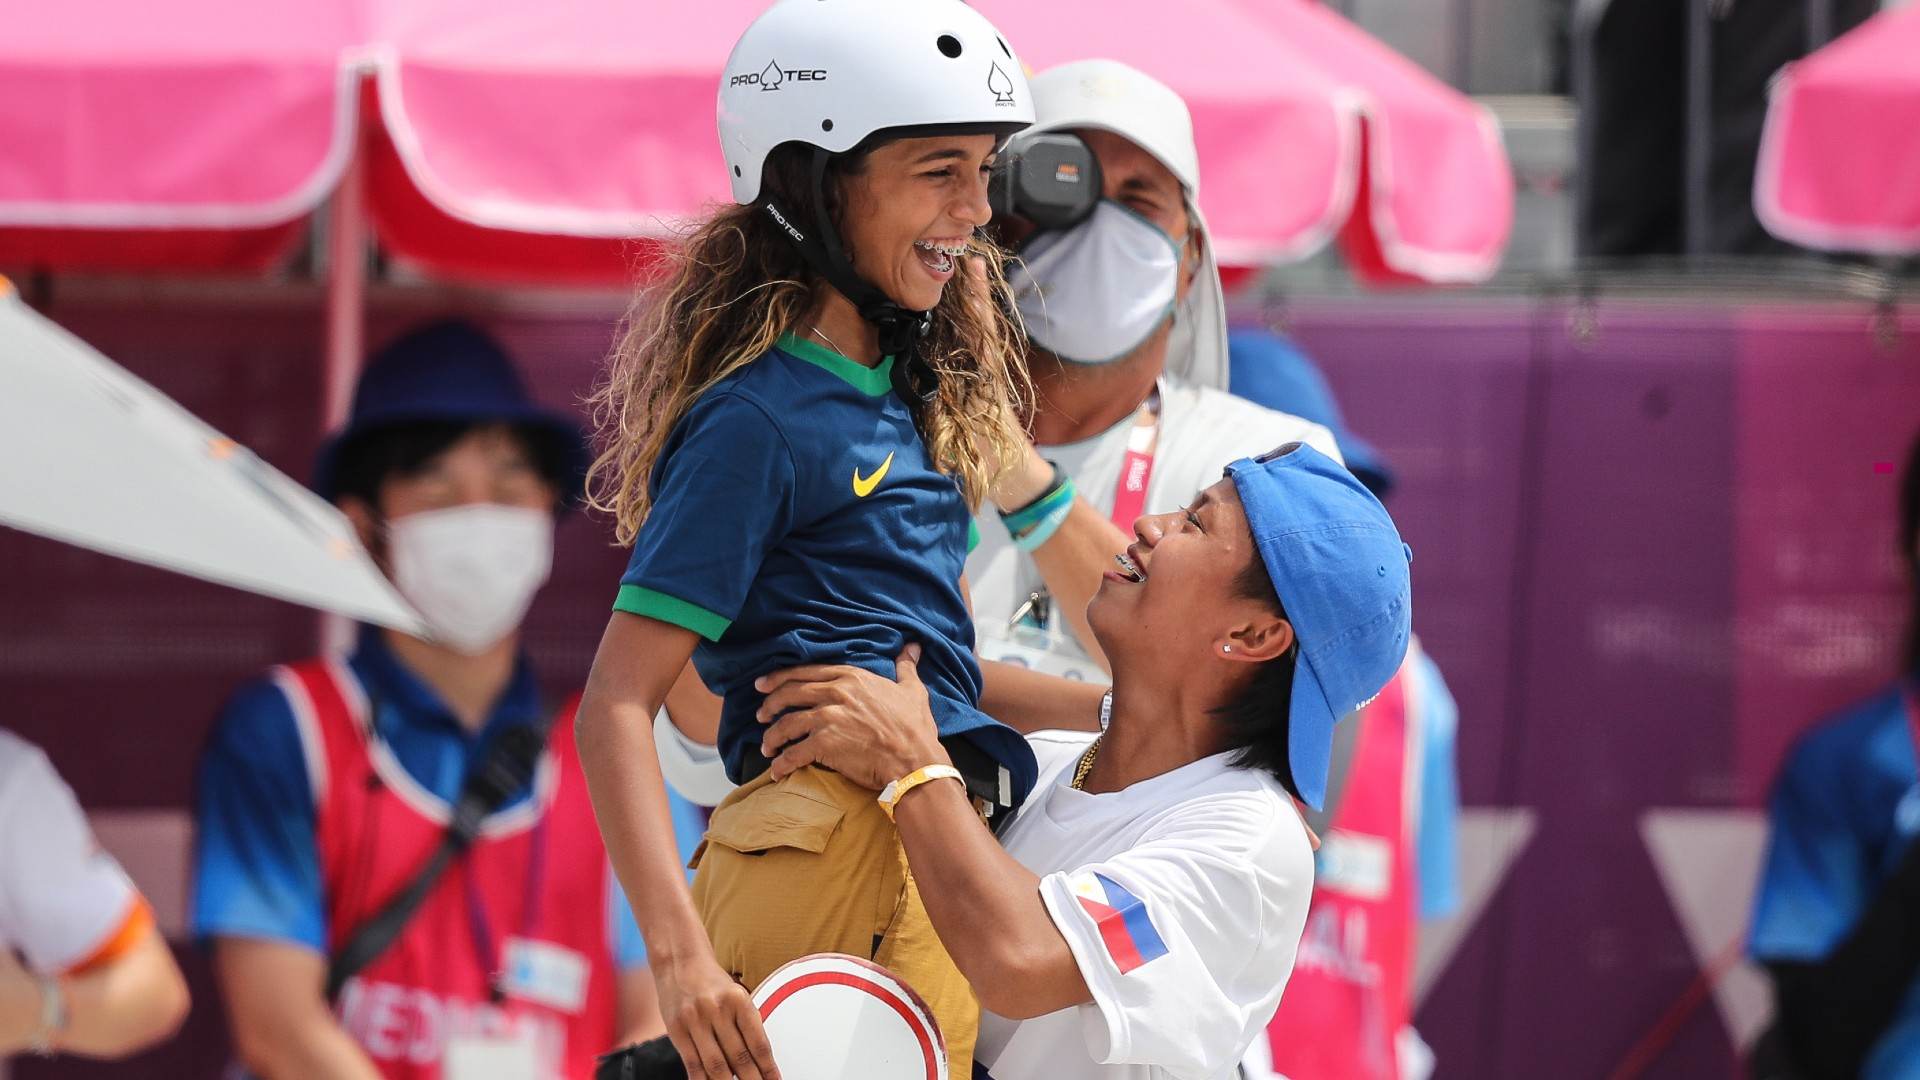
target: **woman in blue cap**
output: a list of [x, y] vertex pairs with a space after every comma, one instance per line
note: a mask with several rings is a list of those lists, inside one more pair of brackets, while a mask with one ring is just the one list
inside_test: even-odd
[[1312, 885], [1312, 845], [1292, 799], [1318, 806], [1324, 794], [1333, 726], [1384, 687], [1402, 663], [1410, 636], [1410, 557], [1386, 511], [1345, 468], [1306, 445], [1292, 443], [1258, 459], [1242, 459], [1183, 511], [1140, 518], [1134, 543], [1097, 592], [1087, 616], [1115, 675], [1103, 733], [1046, 732], [1030, 736], [1042, 769], [1036, 791], [995, 840], [973, 811], [937, 742], [912, 658], [902, 658], [897, 682], [845, 667], [801, 667], [764, 680], [765, 745], [776, 775], [821, 763], [874, 790], [894, 817], [933, 922], [984, 1006], [975, 1060], [995, 1080], [1153, 1080], [1223, 1076], [1263, 1032], [1291, 972]]

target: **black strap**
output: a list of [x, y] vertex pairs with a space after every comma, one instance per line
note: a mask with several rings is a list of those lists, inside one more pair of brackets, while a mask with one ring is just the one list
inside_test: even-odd
[[326, 988], [327, 1000], [335, 1001], [347, 981], [383, 954], [397, 939], [447, 867], [470, 847], [486, 818], [529, 783], [546, 740], [546, 725], [520, 725], [501, 732], [494, 740], [485, 758], [468, 773], [453, 811], [452, 818], [440, 842], [414, 877], [373, 915], [357, 927], [331, 959]]
[[876, 327], [880, 353], [894, 358], [891, 382], [915, 416], [916, 424], [939, 391], [939, 373], [921, 356], [920, 342], [931, 331], [932, 313], [905, 309], [857, 274], [826, 208], [827, 170], [833, 155], [815, 147], [809, 169], [814, 211], [812, 223], [799, 222], [769, 193], [763, 193], [759, 204], [771, 215], [811, 269], [847, 298], [865, 319]]

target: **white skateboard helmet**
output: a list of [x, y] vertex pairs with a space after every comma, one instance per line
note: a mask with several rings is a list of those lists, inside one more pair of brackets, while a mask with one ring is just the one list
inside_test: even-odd
[[759, 198], [766, 156], [783, 143], [800, 142], [834, 154], [849, 151], [873, 133], [891, 129], [972, 130], [1007, 136], [1033, 123], [1035, 114], [1022, 63], [1001, 34], [981, 14], [959, 0], [779, 0], [750, 25], [737, 42], [723, 71], [718, 97], [718, 129], [735, 201], [749, 205]]
[[[905, 310], [856, 274], [827, 212], [823, 186], [830, 157], [848, 152], [878, 132], [911, 137], [953, 133], [989, 133], [1002, 140], [1033, 123], [1034, 111], [1022, 64], [1002, 35], [979, 13], [960, 0], [779, 0], [750, 25], [736, 44], [721, 77], [718, 98], [718, 129], [735, 202], [762, 207], [815, 272], [846, 296], [879, 331], [882, 352], [903, 358], [894, 368], [895, 381], [910, 398], [932, 396], [913, 354], [930, 324], [929, 313]], [[767, 158], [778, 148], [789, 143], [812, 147], [812, 214], [804, 214], [762, 188]]]

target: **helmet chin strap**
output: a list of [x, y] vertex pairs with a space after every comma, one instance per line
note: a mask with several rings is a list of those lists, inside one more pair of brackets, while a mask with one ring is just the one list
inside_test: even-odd
[[811, 183], [815, 208], [810, 235], [797, 230], [789, 213], [771, 196], [763, 194], [761, 202], [812, 270], [852, 302], [861, 316], [876, 327], [881, 356], [893, 356], [892, 381], [897, 392], [915, 409], [930, 403], [938, 392], [938, 374], [920, 357], [919, 344], [931, 329], [931, 312], [905, 309], [856, 273], [826, 208], [825, 185], [830, 153], [816, 148], [812, 152]]

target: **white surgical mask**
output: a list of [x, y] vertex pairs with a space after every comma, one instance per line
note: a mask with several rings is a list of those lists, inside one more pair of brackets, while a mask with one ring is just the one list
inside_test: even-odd
[[1116, 202], [1102, 200], [1088, 218], [1071, 229], [1042, 233], [1028, 244], [1009, 276], [1017, 306], [1032, 341], [1061, 359], [1086, 364], [1106, 364], [1128, 355], [1163, 325], [1174, 309], [1182, 254], [1173, 238], [1149, 221]]
[[394, 584], [426, 620], [434, 640], [468, 656], [478, 654], [507, 636], [518, 625], [538, 588], [550, 577], [554, 519], [547, 511], [481, 503], [407, 515], [390, 522], [388, 538]]

